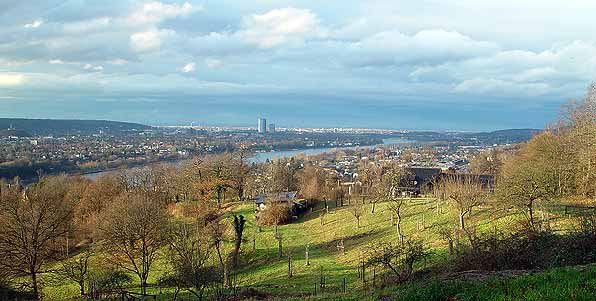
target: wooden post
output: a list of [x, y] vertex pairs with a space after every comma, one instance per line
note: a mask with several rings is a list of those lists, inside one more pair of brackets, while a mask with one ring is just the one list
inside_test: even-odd
[[282, 237], [281, 233], [276, 233], [275, 238], [277, 239], [278, 243], [278, 257], [281, 258], [283, 257], [282, 250]]
[[310, 265], [309, 258], [309, 244], [306, 245], [305, 257], [306, 261], [306, 265], [308, 266]]
[[292, 278], [293, 275], [292, 270], [292, 262], [291, 253], [289, 253], [288, 256], [288, 277], [291, 278]]
[[373, 284], [372, 282], [373, 289], [376, 285], [376, 266], [374, 266], [373, 269]]

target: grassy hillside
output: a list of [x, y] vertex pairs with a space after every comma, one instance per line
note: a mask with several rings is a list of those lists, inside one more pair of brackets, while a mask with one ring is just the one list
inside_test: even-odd
[[[359, 228], [349, 206], [335, 207], [335, 202], [329, 202], [330, 208], [329, 213], [325, 215], [321, 226], [320, 214], [324, 211], [321, 204], [311, 212], [290, 224], [279, 226], [278, 230], [283, 238], [282, 242], [284, 258], [277, 257], [278, 243], [274, 236], [274, 227], [262, 227], [260, 233], [255, 222], [253, 204], [229, 203], [226, 209], [228, 213], [244, 214], [248, 221], [244, 233], [245, 242], [242, 247], [242, 268], [234, 272], [236, 284], [241, 287], [249, 287], [262, 293], [281, 298], [312, 295], [321, 277], [325, 278], [326, 288], [324, 294], [343, 291], [344, 287], [350, 292], [361, 291], [364, 285], [358, 277], [358, 265], [363, 254], [371, 242], [386, 241], [397, 241], [396, 229], [391, 223], [387, 202], [378, 203], [373, 214], [371, 204], [366, 204]], [[421, 198], [406, 201], [402, 214], [403, 219], [402, 228], [406, 236], [423, 240], [427, 249], [432, 251], [431, 256], [418, 269], [440, 262], [447, 256], [446, 243], [437, 233], [440, 227], [451, 227], [455, 224], [456, 218], [447, 204], [441, 204], [437, 210], [438, 202], [433, 199]], [[505, 209], [498, 210], [498, 204], [490, 204], [474, 211], [468, 224], [474, 223], [480, 231], [491, 231], [494, 226], [503, 227], [513, 227], [522, 217]], [[563, 230], [568, 229], [572, 226], [569, 217], [575, 212], [571, 208], [566, 212], [562, 204], [550, 204], [542, 209], [550, 219], [552, 228]], [[72, 284], [54, 286], [50, 283], [59, 283], [46, 276], [45, 296], [52, 299], [74, 298], [79, 294], [76, 285]], [[483, 284], [463, 283], [450, 284], [447, 288], [455, 292], [463, 287], [465, 295], [484, 290]], [[149, 278], [150, 284], [155, 285], [163, 274], [167, 272], [167, 263], [163, 260], [156, 264]], [[292, 255], [293, 277], [288, 278], [288, 254]], [[373, 274], [383, 272], [379, 271], [367, 271], [367, 287], [373, 280]], [[344, 239], [345, 255], [338, 251], [337, 244]], [[162, 288], [163, 298], [168, 299], [172, 289]], [[570, 272], [554, 272], [556, 277], [569, 277]], [[310, 265], [306, 265], [305, 250], [308, 244]], [[547, 281], [537, 276], [526, 278], [530, 281]], [[135, 277], [131, 290], [136, 290], [137, 279]], [[432, 293], [434, 283], [430, 283], [427, 289]], [[393, 289], [397, 292], [409, 289], [406, 287]], [[158, 293], [158, 288], [151, 288], [152, 293]], [[253, 236], [256, 243], [253, 252]], [[322, 293], [317, 286], [317, 294]], [[510, 291], [504, 291], [505, 297]], [[494, 284], [487, 282], [488, 287]], [[231, 249], [231, 241], [227, 247]]]

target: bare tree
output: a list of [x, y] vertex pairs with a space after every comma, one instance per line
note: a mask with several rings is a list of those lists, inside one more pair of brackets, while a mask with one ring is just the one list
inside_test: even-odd
[[465, 216], [469, 214], [473, 208], [480, 205], [485, 201], [487, 194], [485, 190], [477, 177], [472, 175], [467, 175], [456, 174], [452, 175], [449, 175], [438, 184], [444, 192], [444, 193], [457, 209], [460, 228], [465, 231], [466, 230], [465, 223]]
[[223, 283], [226, 288], [230, 285], [229, 272], [229, 264], [228, 260], [224, 255], [223, 244], [225, 236], [226, 230], [226, 225], [222, 223], [219, 218], [207, 223], [207, 230], [212, 244], [215, 248], [217, 255], [218, 262], [223, 275]]
[[208, 265], [208, 261], [211, 255], [213, 245], [210, 241], [203, 224], [201, 222], [188, 224], [184, 222], [174, 224], [170, 229], [168, 237], [168, 258], [173, 271], [173, 283], [180, 288], [184, 289], [196, 296], [199, 300], [203, 300], [205, 289], [214, 284], [220, 282], [220, 274]]
[[360, 219], [364, 212], [364, 204], [357, 202], [353, 202], [350, 206], [350, 210], [351, 214], [355, 217], [357, 225], [357, 228], [360, 228]]
[[423, 259], [428, 255], [423, 246], [421, 241], [407, 241], [405, 244], [395, 245], [388, 243], [379, 243], [370, 245], [367, 252], [367, 265], [372, 266], [381, 265], [393, 272], [399, 282], [407, 281], [412, 275], [414, 264]]
[[159, 251], [167, 242], [167, 229], [169, 221], [169, 217], [162, 203], [148, 198], [144, 195], [139, 193], [126, 193], [120, 197], [112, 206], [103, 212], [99, 224], [95, 237], [100, 241], [101, 247], [105, 252], [110, 263], [132, 273], [136, 274], [139, 278], [143, 293], [146, 293], [147, 281], [152, 265], [156, 259]]
[[404, 203], [404, 199], [403, 198], [395, 197], [397, 198], [392, 198], [390, 203], [389, 205], [389, 209], [391, 213], [395, 215], [396, 219], [396, 231], [399, 238], [400, 243], [403, 244], [404, 242], [404, 235], [401, 226], [402, 221], [401, 210]]
[[76, 256], [67, 259], [61, 262], [59, 268], [55, 272], [61, 280], [62, 279], [74, 282], [79, 286], [80, 296], [85, 296], [86, 293], [85, 289], [85, 285], [88, 281], [89, 263], [89, 259], [93, 254], [88, 248]]
[[550, 146], [551, 134], [544, 133], [535, 137], [521, 149], [518, 155], [506, 161], [503, 167], [503, 171], [498, 181], [497, 188], [497, 194], [500, 199], [520, 209], [526, 216], [528, 224], [531, 229], [535, 229], [534, 212], [534, 208], [537, 201], [549, 199], [557, 195], [558, 180], [557, 171], [557, 163], [550, 159], [552, 154]]
[[253, 169], [248, 160], [250, 153], [247, 148], [242, 147], [232, 154], [231, 166], [231, 180], [232, 186], [236, 192], [238, 197], [238, 201], [244, 201], [247, 188]]
[[46, 272], [45, 268], [51, 261], [56, 259], [62, 254], [61, 250], [62, 242], [71, 226], [73, 215], [73, 204], [69, 203], [66, 198], [68, 187], [68, 179], [64, 176], [58, 177], [44, 177], [37, 183], [32, 185], [25, 191], [21, 191], [18, 183], [0, 183], [0, 258], [0, 268], [11, 277], [29, 277], [29, 284], [36, 298], [40, 298], [41, 294], [40, 290], [39, 275]]

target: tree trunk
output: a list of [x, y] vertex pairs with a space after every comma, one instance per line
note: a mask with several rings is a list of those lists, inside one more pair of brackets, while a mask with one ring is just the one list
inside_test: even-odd
[[38, 287], [37, 275], [35, 271], [34, 273], [34, 266], [32, 269], [31, 275], [30, 273], [32, 283], [33, 293], [35, 299], [40, 300], [40, 297]]
[[80, 293], [81, 297], [85, 296], [84, 281], [80, 281], [79, 283], [80, 289]]
[[399, 240], [400, 240], [400, 244], [403, 245], [404, 241], [404, 237], [402, 232], [401, 229], [401, 216], [399, 212], [397, 212], [397, 219], [396, 228]]
[[214, 245], [216, 245], [216, 249], [221, 267], [222, 268], [223, 276], [224, 287], [228, 287], [229, 286], [228, 273], [227, 265], [224, 261], [222, 255], [221, 256], [220, 243], [218, 242]]
[[529, 220], [529, 226], [533, 229], [534, 229], [534, 225], [533, 210], [533, 202], [531, 202], [526, 205], [528, 210]]
[[459, 221], [461, 230], [465, 230], [465, 224], [464, 219], [465, 213], [464, 211], [460, 211], [459, 214]]

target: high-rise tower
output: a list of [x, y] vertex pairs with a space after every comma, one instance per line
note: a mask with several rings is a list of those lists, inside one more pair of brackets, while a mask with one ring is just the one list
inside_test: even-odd
[[267, 131], [267, 122], [265, 118], [258, 118], [258, 123], [257, 127], [258, 133], [266, 133]]

